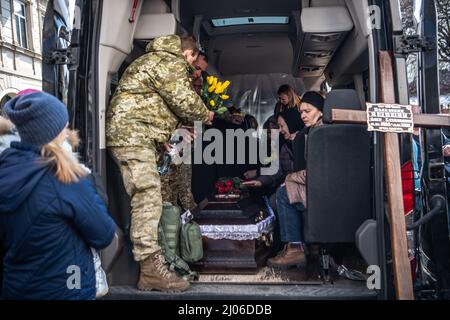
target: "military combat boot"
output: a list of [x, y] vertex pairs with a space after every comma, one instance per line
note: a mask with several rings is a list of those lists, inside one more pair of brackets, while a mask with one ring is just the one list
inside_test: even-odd
[[306, 266], [306, 256], [304, 252], [303, 248], [301, 244], [296, 244], [288, 243], [283, 251], [276, 257], [269, 259], [267, 265], [270, 267], [274, 268], [287, 269], [291, 267], [297, 267], [301, 268]]
[[179, 292], [187, 290], [190, 286], [189, 282], [176, 275], [176, 273], [169, 270], [165, 264], [165, 259], [160, 250], [151, 255], [145, 260], [140, 263], [140, 277], [137, 286], [139, 290], [149, 291], [154, 290], [168, 292]]

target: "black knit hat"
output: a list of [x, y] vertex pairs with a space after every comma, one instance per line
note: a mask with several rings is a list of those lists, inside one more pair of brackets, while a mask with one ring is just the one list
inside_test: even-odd
[[308, 103], [312, 105], [318, 109], [322, 112], [323, 112], [324, 102], [325, 101], [323, 97], [318, 93], [314, 91], [308, 91], [310, 92], [306, 92], [302, 97], [301, 102], [304, 103]]
[[299, 131], [303, 129], [305, 125], [301, 119], [301, 117], [299, 111], [294, 107], [290, 108], [286, 108], [285, 110], [278, 114], [277, 119], [281, 116], [283, 118], [287, 125], [291, 134]]
[[50, 142], [60, 134], [68, 122], [68, 112], [66, 107], [60, 100], [49, 94], [42, 92], [38, 92], [17, 96], [5, 104], [4, 110], [7, 115], [18, 131], [22, 141], [41, 146]]

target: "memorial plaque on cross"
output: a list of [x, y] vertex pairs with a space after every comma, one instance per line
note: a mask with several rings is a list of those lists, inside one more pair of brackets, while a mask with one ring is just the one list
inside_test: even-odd
[[380, 74], [381, 104], [368, 104], [368, 111], [342, 110], [332, 109], [332, 123], [368, 124], [370, 130], [384, 132], [384, 142], [385, 180], [388, 198], [388, 205], [394, 278], [397, 298], [403, 300], [410, 300], [414, 299], [411, 274], [411, 267], [408, 254], [402, 187], [399, 139], [398, 134], [402, 132], [411, 132], [411, 127], [434, 128], [450, 127], [450, 117], [446, 115], [422, 114], [418, 115], [412, 114], [410, 106], [403, 106], [395, 104], [394, 77], [390, 52], [381, 52], [379, 57], [380, 65]]

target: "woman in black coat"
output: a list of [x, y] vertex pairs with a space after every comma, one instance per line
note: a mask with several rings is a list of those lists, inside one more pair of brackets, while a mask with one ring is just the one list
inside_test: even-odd
[[286, 176], [294, 170], [294, 151], [293, 142], [298, 133], [304, 126], [300, 116], [300, 114], [296, 108], [290, 108], [285, 110], [277, 115], [277, 121], [281, 134], [285, 140], [278, 157], [278, 168], [276, 172], [270, 175], [261, 175], [251, 180], [244, 182], [243, 184], [250, 187], [267, 187], [276, 188], [283, 183]]

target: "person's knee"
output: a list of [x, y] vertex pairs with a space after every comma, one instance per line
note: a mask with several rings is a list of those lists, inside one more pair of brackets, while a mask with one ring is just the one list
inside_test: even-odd
[[270, 206], [274, 209], [275, 213], [277, 211], [276, 202], [276, 194], [272, 194], [269, 199]]
[[281, 187], [277, 189], [276, 194], [276, 198], [277, 206], [281, 205], [279, 204], [286, 204], [284, 203], [288, 202], [288, 198], [287, 194], [286, 187]]

